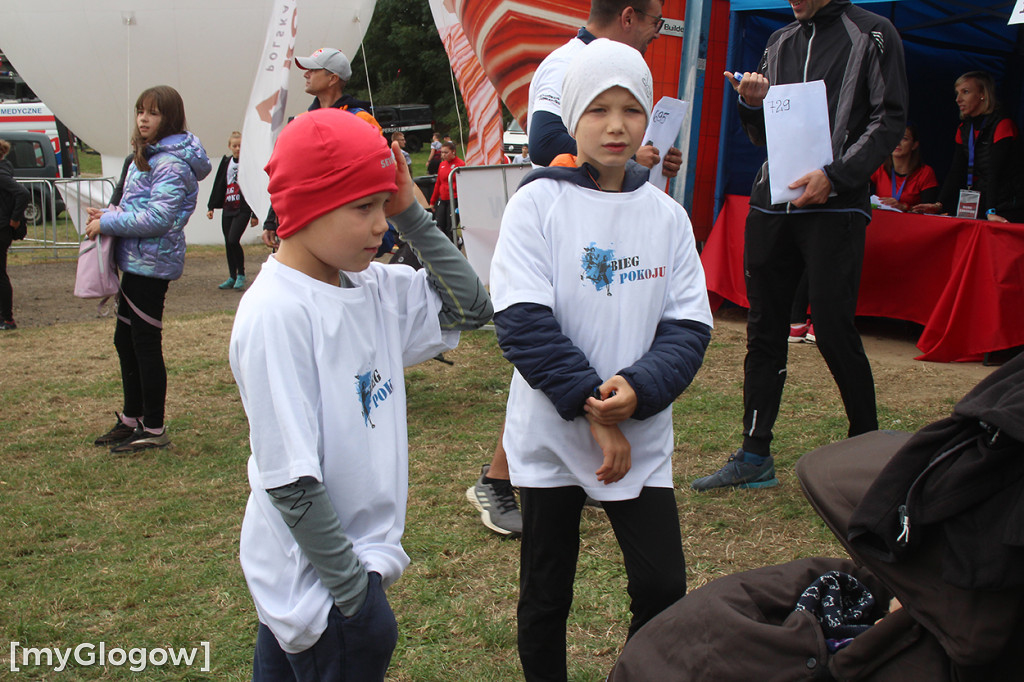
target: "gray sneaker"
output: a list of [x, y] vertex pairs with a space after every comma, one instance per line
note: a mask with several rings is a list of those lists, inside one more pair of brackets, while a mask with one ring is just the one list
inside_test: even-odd
[[156, 435], [146, 432], [141, 426], [136, 428], [133, 434], [127, 439], [111, 448], [111, 453], [133, 453], [148, 449], [159, 448], [164, 448], [170, 445], [170, 441], [166, 427], [161, 434]]
[[504, 535], [519, 536], [522, 532], [522, 518], [515, 495], [514, 489], [509, 481], [499, 481], [495, 483], [488, 484], [483, 481], [489, 470], [489, 465], [484, 465], [481, 470], [481, 476], [475, 484], [466, 489], [466, 498], [481, 514], [481, 521], [488, 528], [497, 533]]
[[742, 488], [765, 488], [779, 485], [775, 473], [773, 457], [769, 456], [759, 466], [742, 461], [743, 450], [740, 449], [730, 456], [726, 464], [715, 473], [692, 481], [691, 486], [695, 491], [705, 491], [717, 488], [731, 487]]

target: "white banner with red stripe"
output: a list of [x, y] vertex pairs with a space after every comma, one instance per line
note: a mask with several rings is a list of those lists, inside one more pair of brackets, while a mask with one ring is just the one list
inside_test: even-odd
[[503, 158], [501, 105], [497, 92], [487, 76], [464, 32], [458, 17], [444, 0], [429, 0], [433, 16], [463, 97], [470, 129], [465, 156], [468, 165], [484, 165], [501, 163]]

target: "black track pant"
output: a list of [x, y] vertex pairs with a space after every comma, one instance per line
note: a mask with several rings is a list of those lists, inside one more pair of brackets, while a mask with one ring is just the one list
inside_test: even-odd
[[786, 373], [791, 306], [802, 274], [807, 270], [808, 294], [815, 330], [816, 343], [838, 386], [849, 421], [849, 436], [878, 429], [875, 394], [870, 365], [854, 322], [864, 250], [867, 217], [855, 212], [772, 214], [751, 210], [746, 221], [744, 262], [747, 293], [750, 304], [747, 331], [747, 353], [744, 366], [744, 450], [768, 456], [773, 426], [778, 414]]
[[6, 225], [0, 225], [0, 321], [13, 321], [13, 291], [7, 270], [7, 263], [8, 251], [13, 239], [13, 229]]

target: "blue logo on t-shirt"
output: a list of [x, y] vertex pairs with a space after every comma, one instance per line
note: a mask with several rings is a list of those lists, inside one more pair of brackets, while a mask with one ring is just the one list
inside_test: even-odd
[[372, 428], [376, 428], [370, 417], [370, 413], [390, 397], [393, 392], [393, 385], [391, 380], [383, 381], [380, 372], [376, 369], [364, 374], [356, 375], [356, 383], [364, 418], [364, 424], [368, 424]]
[[612, 262], [615, 258], [614, 249], [598, 249], [592, 241], [589, 246], [584, 248], [581, 258], [581, 267], [582, 271], [580, 277], [582, 281], [589, 281], [593, 283], [597, 291], [607, 289], [607, 295], [611, 296], [610, 286], [612, 281]]
[[581, 281], [589, 281], [593, 283], [597, 291], [606, 290], [608, 296], [611, 296], [611, 284], [615, 278], [621, 286], [630, 282], [635, 282], [666, 277], [666, 266], [642, 267], [640, 257], [635, 255], [621, 258], [617, 258], [613, 249], [598, 249], [595, 242], [591, 242], [589, 246], [584, 248], [581, 258]]

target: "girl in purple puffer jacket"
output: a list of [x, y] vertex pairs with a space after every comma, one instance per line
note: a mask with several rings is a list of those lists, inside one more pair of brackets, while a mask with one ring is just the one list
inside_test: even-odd
[[196, 207], [199, 181], [209, 174], [212, 166], [199, 140], [186, 130], [184, 107], [180, 94], [168, 85], [145, 89], [136, 102], [136, 126], [131, 140], [136, 153], [128, 169], [122, 199], [116, 208], [90, 209], [86, 235], [93, 240], [98, 233], [117, 236], [116, 261], [122, 275], [114, 343], [120, 361], [124, 398], [123, 408], [114, 427], [94, 441], [96, 445], [110, 446], [112, 452], [135, 452], [150, 448], [166, 447], [170, 441], [163, 423], [167, 377], [162, 352], [162, 314], [169, 281], [181, 277], [185, 253], [184, 227]]

